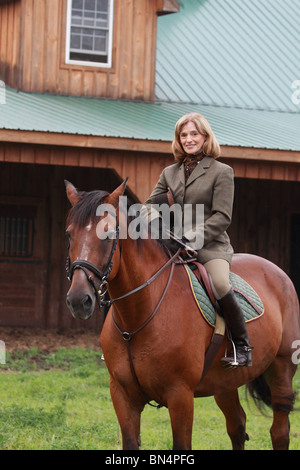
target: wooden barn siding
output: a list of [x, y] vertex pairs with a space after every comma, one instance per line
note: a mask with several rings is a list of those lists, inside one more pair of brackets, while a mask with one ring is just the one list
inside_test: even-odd
[[0, 77], [6, 84], [18, 89], [19, 80], [20, 62], [20, 39], [21, 17], [20, 10], [21, 12], [21, 1], [13, 2], [9, 4], [0, 5]]
[[49, 146], [26, 144], [0, 143], [0, 161], [8, 162], [31, 163], [85, 167], [96, 168], [105, 168], [114, 170], [120, 177], [124, 179], [128, 177], [128, 185], [130, 189], [141, 202], [147, 198], [156, 183], [163, 168], [167, 165], [173, 163], [172, 157], [164, 154], [156, 154], [155, 157], [151, 153], [143, 152], [135, 152], [115, 150], [106, 150]]
[[300, 167], [299, 162], [293, 162], [292, 158], [288, 161], [284, 161], [250, 160], [244, 160], [229, 158], [220, 158], [220, 160], [231, 166], [234, 170], [235, 177], [241, 178], [258, 179], [272, 180], [295, 181], [300, 182]]
[[[60, 165], [67, 165], [83, 167], [112, 169], [123, 179], [129, 177], [128, 184], [130, 189], [142, 203], [147, 198], [158, 179], [160, 174], [164, 167], [175, 162], [170, 154], [163, 153], [139, 152], [127, 150], [118, 150], [68, 147], [60, 146], [8, 143], [0, 143], [0, 161], [27, 163], [34, 163]], [[291, 181], [300, 181], [300, 164], [291, 162], [256, 161], [225, 158], [219, 159], [232, 166], [237, 178], [264, 179]]]
[[9, 86], [26, 91], [102, 97], [118, 98], [138, 100], [154, 100], [154, 83], [157, 21], [156, 10], [156, 2], [152, 0], [115, 0], [114, 27], [112, 65], [112, 69], [65, 64], [66, 14], [67, 0], [24, 0], [0, 6], [0, 77]]
[[60, 328], [79, 327], [96, 328], [102, 320], [98, 310], [88, 323], [73, 319], [65, 303], [69, 282], [66, 278], [65, 263], [67, 252], [67, 244], [65, 234], [65, 226], [66, 216], [70, 206], [65, 194], [64, 179], [72, 181], [77, 187], [88, 190], [102, 188], [111, 191], [115, 188], [119, 181], [114, 172], [106, 169], [83, 168], [51, 165], [2, 163], [0, 165], [0, 213], [2, 204], [12, 200], [18, 204], [37, 203], [39, 209], [35, 222], [34, 245], [34, 256], [27, 259], [13, 258], [8, 259], [0, 258], [0, 326], [7, 326], [56, 327]]

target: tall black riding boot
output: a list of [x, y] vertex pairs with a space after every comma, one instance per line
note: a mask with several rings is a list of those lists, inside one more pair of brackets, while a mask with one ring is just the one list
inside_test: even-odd
[[226, 324], [231, 333], [232, 339], [236, 349], [236, 357], [234, 357], [234, 351], [228, 356], [222, 358], [220, 363], [230, 368], [240, 366], [252, 366], [252, 357], [251, 352], [253, 348], [249, 343], [248, 333], [244, 318], [243, 313], [233, 290], [231, 289], [224, 297], [218, 300], [221, 310], [221, 314], [223, 314]]

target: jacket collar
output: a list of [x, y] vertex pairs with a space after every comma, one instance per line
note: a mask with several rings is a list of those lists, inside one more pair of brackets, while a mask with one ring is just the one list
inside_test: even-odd
[[209, 168], [213, 160], [213, 158], [209, 156], [205, 156], [198, 164], [193, 171], [188, 179], [186, 183], [185, 182], [184, 164], [181, 164], [180, 169], [180, 179], [182, 183], [186, 186], [190, 184], [197, 178], [204, 174], [206, 172], [207, 168]]

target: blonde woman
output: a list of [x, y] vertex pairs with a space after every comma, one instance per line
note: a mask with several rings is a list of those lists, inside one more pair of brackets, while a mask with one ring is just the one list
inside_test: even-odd
[[[176, 163], [165, 168], [161, 174], [158, 182], [145, 204], [150, 205], [156, 203], [159, 197], [170, 189], [175, 203], [180, 205], [184, 210], [184, 205], [191, 204], [194, 221], [196, 217], [197, 205], [204, 205], [204, 225], [200, 228], [204, 235], [203, 247], [197, 250], [199, 262], [203, 264], [210, 275], [214, 286], [214, 290], [226, 322], [231, 332], [233, 340], [236, 346], [236, 363], [233, 355], [223, 358], [221, 362], [226, 366], [251, 366], [251, 349], [243, 315], [229, 281], [229, 275], [233, 252], [229, 237], [226, 231], [231, 222], [234, 191], [234, 177], [232, 168], [216, 160], [220, 155], [220, 147], [208, 122], [201, 114], [191, 113], [181, 117], [176, 124], [172, 150]], [[192, 230], [183, 233], [185, 241], [193, 246], [193, 241], [190, 235], [198, 231], [196, 224]]]

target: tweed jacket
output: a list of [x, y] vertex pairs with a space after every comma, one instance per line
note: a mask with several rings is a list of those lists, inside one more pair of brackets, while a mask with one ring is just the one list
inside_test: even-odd
[[[153, 198], [165, 192], [170, 188], [174, 198], [174, 202], [184, 208], [184, 204], [191, 204], [194, 213], [196, 209], [196, 204], [203, 204], [204, 208], [204, 228], [202, 224], [201, 230], [204, 230], [204, 241], [203, 246], [198, 252], [198, 259], [203, 264], [212, 259], [220, 258], [226, 260], [231, 264], [233, 252], [229, 237], [226, 231], [231, 222], [234, 192], [234, 177], [232, 168], [206, 155], [197, 165], [186, 182], [185, 181], [184, 165], [179, 163], [174, 164], [165, 168], [162, 172], [156, 185], [150, 196], [145, 203], [145, 205], [154, 204]], [[183, 234], [186, 238], [190, 239], [188, 232]], [[200, 229], [196, 224], [193, 227], [194, 230]], [[193, 220], [195, 220], [195, 214], [193, 213]]]

